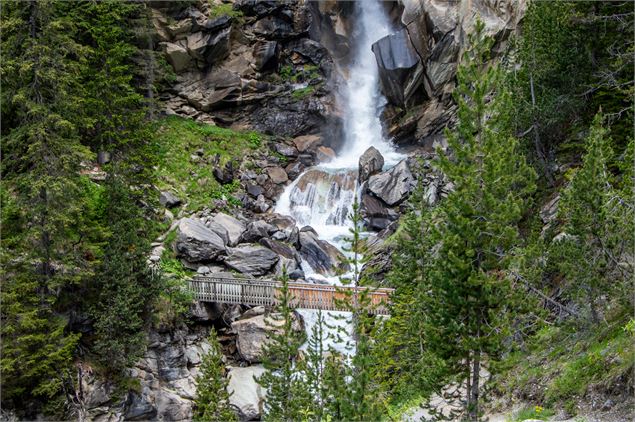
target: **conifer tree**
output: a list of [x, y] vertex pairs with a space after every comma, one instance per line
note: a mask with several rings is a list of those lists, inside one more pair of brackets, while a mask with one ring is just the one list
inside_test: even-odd
[[294, 365], [294, 361], [304, 340], [304, 333], [299, 333], [293, 329], [294, 318], [291, 303], [292, 296], [289, 291], [287, 273], [283, 271], [277, 295], [276, 313], [272, 313], [268, 317], [272, 333], [270, 338], [263, 349], [265, 373], [257, 378], [257, 382], [267, 391], [263, 419], [269, 421], [292, 421], [301, 420], [304, 410], [309, 407], [310, 398], [305, 384]]
[[93, 348], [101, 365], [115, 376], [142, 356], [145, 349], [145, 334], [146, 322], [160, 288], [159, 277], [154, 274], [146, 262], [149, 249], [149, 225], [135, 202], [135, 197], [121, 175], [112, 170], [106, 181], [106, 205], [105, 226], [109, 227], [108, 245], [105, 249], [104, 258], [92, 286], [97, 299], [90, 313], [94, 319], [95, 337]]
[[[559, 206], [558, 216], [564, 223], [564, 235], [555, 240], [551, 249], [552, 258], [570, 283], [569, 289], [575, 298], [583, 298], [589, 308], [592, 321], [597, 324], [599, 320], [597, 300], [604, 294], [627, 297], [633, 268], [625, 256], [634, 243], [633, 226], [633, 205], [632, 192], [627, 191], [625, 196], [617, 188], [607, 164], [612, 161], [611, 141], [606, 130], [603, 126], [603, 117], [598, 113], [588, 135], [582, 167], [576, 172], [570, 184], [563, 192]], [[626, 172], [625, 177], [628, 185], [629, 176]]]
[[203, 356], [200, 368], [200, 372], [196, 379], [197, 385], [197, 396], [195, 400], [194, 421], [216, 422], [227, 422], [236, 421], [237, 417], [235, 412], [231, 407], [229, 402], [230, 396], [227, 389], [229, 382], [226, 377], [222, 351], [214, 328], [211, 328], [208, 340], [211, 349]]
[[321, 421], [324, 413], [325, 394], [326, 394], [324, 382], [325, 364], [325, 355], [324, 343], [326, 339], [326, 334], [324, 330], [327, 326], [321, 310], [318, 310], [315, 324], [311, 330], [311, 334], [308, 339], [305, 358], [298, 363], [298, 369], [305, 382], [308, 392], [311, 398], [309, 405], [304, 411], [304, 419]]
[[427, 349], [446, 362], [447, 368], [452, 368], [458, 382], [466, 382], [465, 417], [470, 421], [478, 420], [481, 388], [481, 370], [485, 360], [492, 361], [499, 357], [505, 325], [499, 322], [513, 306], [509, 280], [505, 273], [510, 251], [518, 242], [518, 225], [528, 195], [533, 192], [535, 175], [518, 149], [518, 141], [511, 136], [505, 112], [509, 101], [509, 94], [501, 90], [501, 73], [498, 67], [488, 62], [493, 39], [484, 36], [484, 25], [479, 19], [470, 38], [470, 45], [457, 72], [457, 85], [454, 94], [458, 107], [458, 122], [455, 130], [446, 132], [449, 146], [448, 156], [438, 150], [437, 166], [454, 186], [454, 190], [430, 214], [428, 240], [434, 247], [429, 255], [429, 263], [422, 286], [426, 294], [421, 296], [427, 317], [425, 333]]
[[79, 164], [90, 157], [89, 151], [80, 144], [77, 128], [71, 119], [82, 106], [81, 89], [78, 85], [79, 63], [85, 50], [72, 40], [73, 22], [57, 13], [56, 5], [50, 1], [4, 2], [2, 6], [2, 99], [3, 145], [2, 190], [7, 189], [17, 209], [17, 226], [11, 228], [13, 249], [3, 250], [2, 325], [2, 403], [38, 412], [41, 403], [53, 401], [61, 386], [61, 379], [68, 374], [79, 335], [66, 330], [67, 319], [63, 316], [65, 294], [92, 274], [95, 257], [82, 213], [85, 203]]

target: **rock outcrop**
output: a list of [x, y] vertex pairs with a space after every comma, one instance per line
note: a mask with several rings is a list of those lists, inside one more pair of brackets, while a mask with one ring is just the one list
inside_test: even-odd
[[175, 247], [178, 254], [182, 256], [187, 260], [191, 262], [203, 262], [210, 261], [221, 255], [226, 253], [225, 241], [216, 233], [208, 228], [201, 220], [192, 218], [185, 218], [180, 221], [177, 229], [178, 231]]
[[381, 171], [384, 165], [384, 159], [380, 152], [376, 148], [371, 146], [361, 155], [359, 159], [358, 174], [358, 183], [362, 184], [364, 182], [371, 176]]
[[237, 247], [228, 249], [228, 253], [224, 263], [229, 267], [244, 274], [259, 276], [265, 274], [278, 262], [279, 258], [277, 254], [269, 249], [259, 245], [241, 245]]
[[399, 204], [411, 193], [415, 186], [415, 180], [408, 166], [407, 160], [402, 160], [394, 167], [387, 171], [371, 176], [368, 181], [368, 190], [387, 205], [392, 206]]

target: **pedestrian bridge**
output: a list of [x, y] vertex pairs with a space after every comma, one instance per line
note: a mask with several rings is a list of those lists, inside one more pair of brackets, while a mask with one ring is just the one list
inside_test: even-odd
[[[330, 311], [350, 311], [350, 303], [356, 304], [360, 296], [366, 292], [370, 299], [369, 313], [387, 315], [388, 311], [389, 295], [395, 290], [387, 288], [354, 287], [288, 282], [288, 288], [291, 298], [291, 307], [301, 309], [318, 309]], [[280, 289], [282, 283], [277, 281], [246, 279], [206, 276], [195, 276], [189, 282], [190, 289], [194, 294], [196, 300], [204, 302], [214, 302], [249, 305], [255, 306], [260, 305], [274, 306], [279, 303]]]

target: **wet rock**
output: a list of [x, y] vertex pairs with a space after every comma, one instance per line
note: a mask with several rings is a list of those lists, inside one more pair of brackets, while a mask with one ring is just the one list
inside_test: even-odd
[[411, 97], [417, 92], [424, 79], [423, 67], [420, 59], [409, 38], [407, 28], [402, 29], [375, 42], [372, 47], [379, 69], [379, 74], [382, 91], [391, 103], [398, 106], [404, 106], [411, 103]]
[[389, 170], [370, 177], [368, 181], [368, 190], [388, 205], [391, 206], [397, 205], [407, 198], [415, 186], [415, 180], [409, 168], [406, 160], [402, 160], [396, 166]]
[[316, 159], [319, 163], [323, 163], [328, 162], [333, 160], [336, 156], [335, 152], [330, 147], [322, 146], [318, 146], [316, 152]]
[[358, 181], [360, 184], [366, 181], [370, 176], [375, 174], [381, 172], [384, 165], [384, 159], [380, 152], [376, 148], [371, 146], [360, 156], [359, 160], [358, 177]]
[[302, 38], [293, 41], [287, 44], [286, 49], [292, 52], [300, 55], [315, 65], [319, 66], [330, 59], [328, 52], [325, 47], [318, 42], [307, 38]]
[[225, 229], [227, 233], [228, 237], [228, 245], [233, 246], [237, 245], [246, 229], [245, 224], [239, 220], [231, 216], [224, 213], [217, 213], [212, 216], [212, 221]]
[[166, 207], [171, 208], [178, 206], [182, 204], [182, 202], [177, 196], [172, 193], [168, 191], [161, 191], [160, 194], [159, 200], [160, 204]]
[[287, 182], [289, 179], [287, 174], [283, 168], [279, 167], [270, 167], [266, 169], [266, 170], [272, 182], [276, 184], [281, 184]]
[[312, 267], [321, 274], [326, 275], [334, 275], [337, 269], [344, 269], [348, 268], [348, 264], [344, 263], [344, 256], [337, 248], [325, 241], [319, 239], [315, 231], [303, 231], [301, 230], [299, 234], [300, 253]]
[[306, 166], [300, 162], [295, 162], [288, 164], [285, 168], [285, 170], [290, 180], [291, 179], [295, 179], [305, 170]]
[[256, 201], [252, 204], [252, 208], [255, 212], [260, 213], [264, 213], [268, 211], [271, 207], [271, 206], [265, 199], [263, 195], [259, 195]]
[[262, 365], [254, 365], [247, 367], [235, 367], [229, 368], [229, 378], [228, 391], [230, 394], [230, 404], [236, 407], [239, 413], [240, 419], [248, 421], [253, 420], [259, 420], [261, 416], [261, 411], [265, 396], [265, 390], [255, 381], [254, 377], [259, 377], [266, 371]]
[[298, 268], [293, 271], [291, 271], [288, 275], [291, 280], [297, 280], [304, 279], [305, 277], [305, 272]]
[[170, 43], [166, 43], [165, 47], [165, 51], [166, 59], [173, 68], [176, 73], [180, 73], [190, 67], [191, 63], [191, 58], [186, 49], [178, 44]]
[[[262, 314], [238, 320], [231, 324], [232, 331], [236, 333], [237, 337], [236, 342], [240, 356], [245, 360], [252, 363], [262, 362], [262, 356], [263, 348], [270, 340], [271, 335], [274, 331], [279, 333], [282, 328], [284, 323], [279, 314], [271, 314], [269, 315]], [[303, 328], [301, 320], [298, 314], [294, 312], [293, 315], [294, 320], [292, 326], [292, 330], [299, 333]]]
[[311, 151], [321, 144], [321, 137], [317, 135], [303, 135], [293, 139], [293, 142], [299, 152]]
[[224, 262], [227, 266], [245, 274], [256, 275], [264, 275], [278, 262], [279, 258], [277, 254], [269, 249], [259, 245], [246, 245], [228, 249], [228, 255]]
[[225, 244], [222, 238], [217, 234], [205, 226], [201, 220], [190, 218], [183, 218], [178, 225], [177, 239], [175, 245], [177, 253], [191, 262], [201, 262], [213, 260], [219, 256], [225, 254]]

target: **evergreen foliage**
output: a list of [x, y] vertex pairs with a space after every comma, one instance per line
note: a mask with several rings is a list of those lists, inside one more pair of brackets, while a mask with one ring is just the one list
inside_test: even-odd
[[[623, 193], [616, 189], [614, 179], [608, 167], [612, 159], [611, 141], [606, 130], [603, 126], [603, 115], [597, 114], [586, 141], [586, 153], [583, 158], [583, 165], [575, 174], [570, 184], [563, 192], [559, 205], [559, 217], [563, 223], [563, 234], [554, 239], [550, 252], [551, 258], [569, 283], [568, 289], [575, 298], [584, 298], [581, 302], [588, 305], [592, 321], [597, 324], [599, 320], [598, 309], [598, 301], [603, 295], [607, 295], [609, 300], [617, 298], [626, 299], [625, 305], [631, 301], [629, 291], [632, 287], [633, 268], [627, 257], [635, 241], [634, 235], [632, 197], [632, 188]], [[627, 192], [627, 196], [621, 196]]]
[[[2, 401], [13, 406], [37, 409], [32, 399], [48, 401], [61, 389], [61, 380], [71, 366], [73, 353], [80, 335], [66, 331], [66, 317], [61, 313], [64, 293], [92, 273], [94, 262], [89, 232], [82, 210], [85, 202], [78, 163], [90, 157], [89, 151], [82, 146], [72, 116], [83, 102], [78, 84], [79, 62], [84, 50], [68, 35], [72, 32], [72, 22], [65, 16], [57, 16], [55, 3], [43, 2], [6, 2], [2, 6], [3, 36], [2, 94], [3, 146], [2, 189], [7, 191], [14, 205], [13, 221], [21, 224], [11, 228], [12, 250], [3, 249], [2, 326]], [[3, 205], [3, 223], [6, 216]]]
[[208, 421], [229, 422], [237, 420], [236, 414], [229, 404], [230, 395], [227, 389], [229, 382], [226, 377], [225, 369], [221, 347], [214, 328], [211, 328], [208, 340], [211, 349], [203, 356], [200, 368], [200, 373], [196, 379], [197, 385], [197, 396], [195, 401], [194, 420], [199, 421]]
[[281, 285], [278, 291], [276, 311], [268, 316], [269, 324], [272, 329], [272, 333], [263, 350], [265, 373], [257, 378], [257, 382], [267, 391], [267, 397], [263, 419], [269, 421], [292, 421], [301, 420], [306, 410], [309, 406], [310, 398], [304, 381], [300, 376], [294, 365], [294, 360], [304, 340], [304, 333], [299, 333], [293, 329], [294, 317], [290, 302], [292, 297], [288, 287], [288, 277], [285, 270], [280, 280]]

